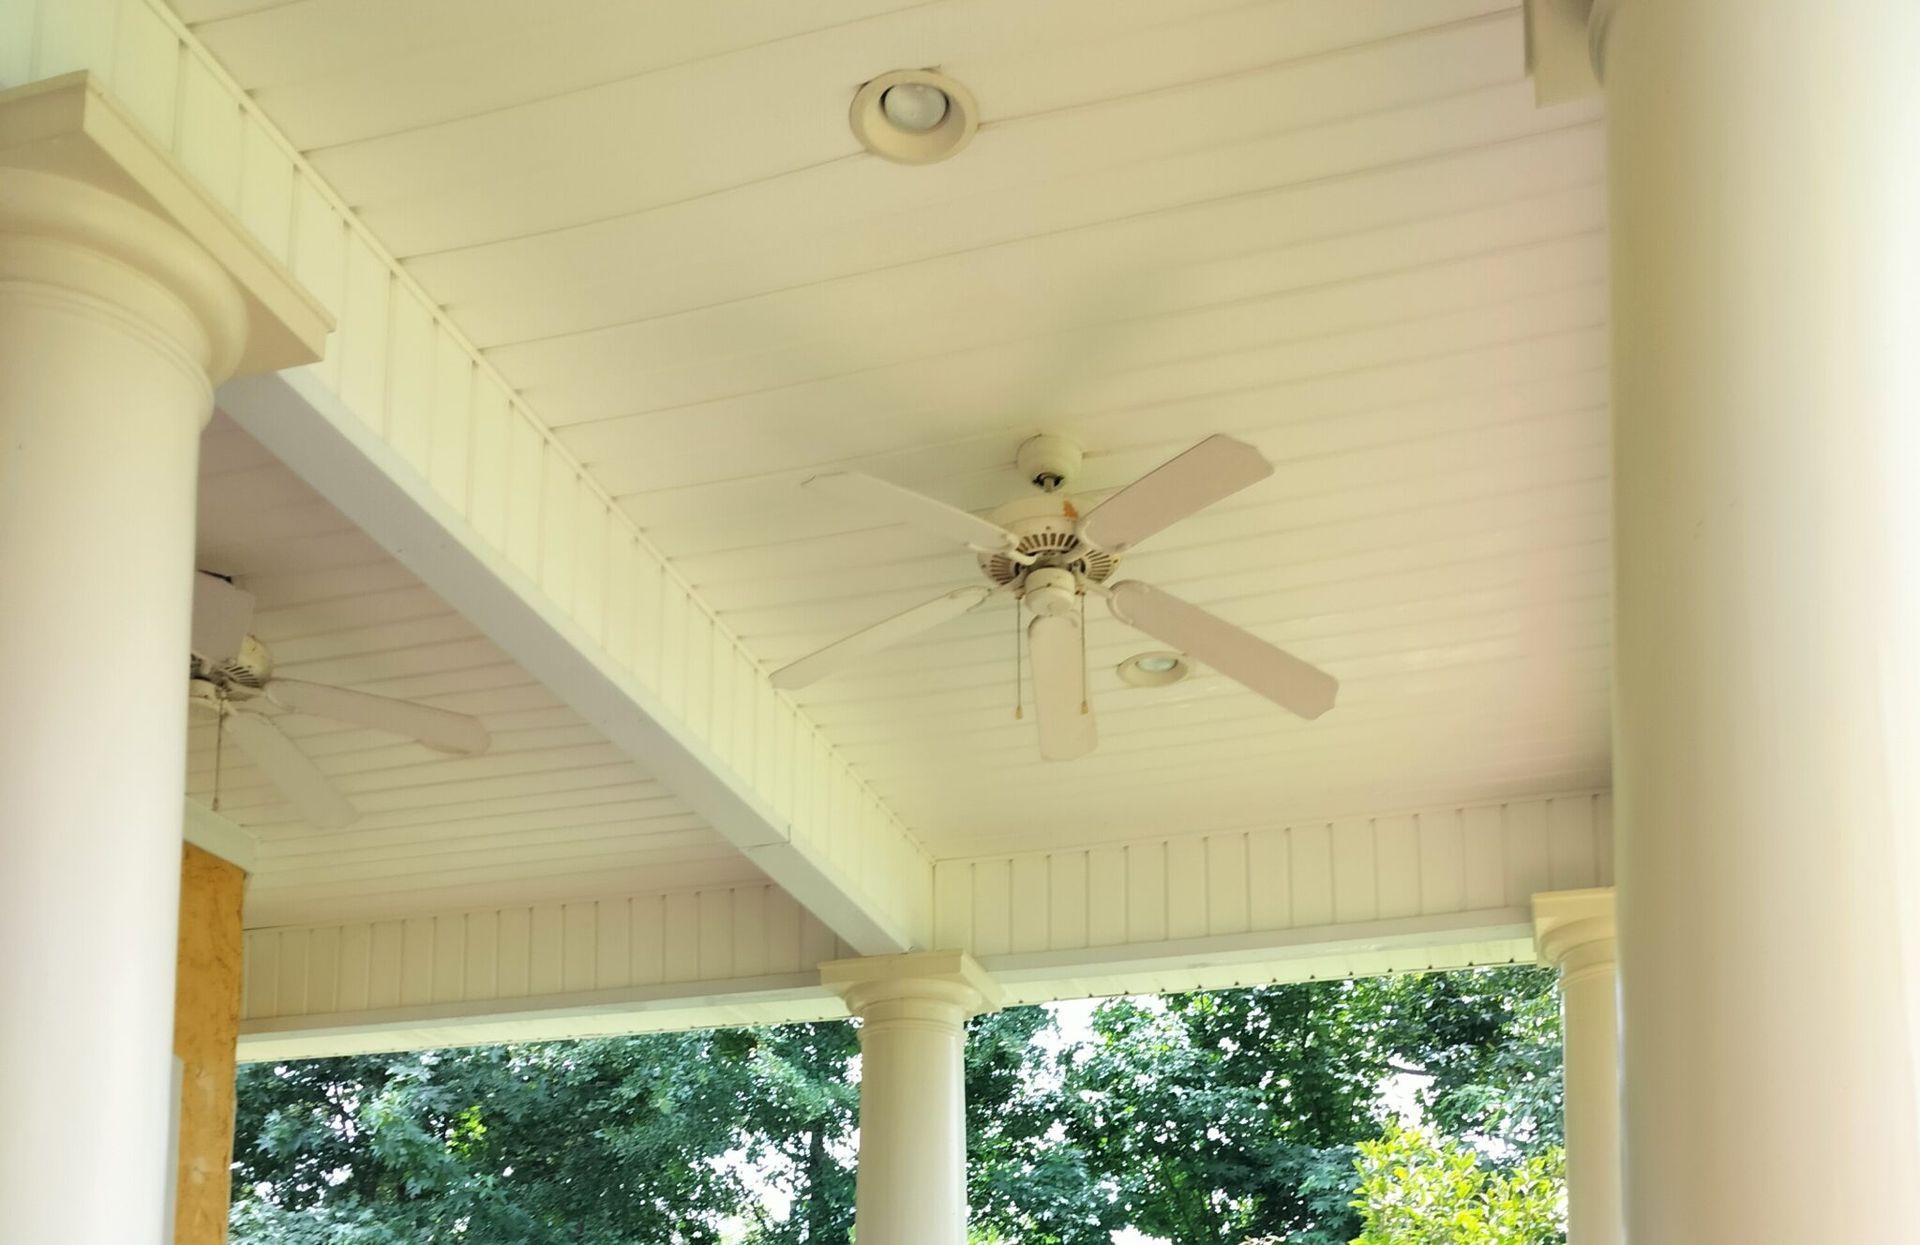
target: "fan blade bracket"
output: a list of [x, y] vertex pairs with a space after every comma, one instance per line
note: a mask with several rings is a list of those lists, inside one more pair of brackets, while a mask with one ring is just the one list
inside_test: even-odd
[[989, 547], [969, 543], [967, 548], [978, 555], [985, 557], [1004, 556], [1012, 563], [1022, 566], [1033, 566], [1038, 560], [1037, 556], [1018, 549], [1017, 544], [1010, 546], [1005, 544]]

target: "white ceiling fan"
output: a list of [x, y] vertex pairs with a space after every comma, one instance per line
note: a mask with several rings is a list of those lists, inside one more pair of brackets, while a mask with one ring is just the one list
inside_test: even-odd
[[484, 752], [491, 742], [486, 729], [472, 717], [420, 704], [337, 687], [273, 677], [271, 654], [250, 632], [255, 598], [222, 576], [200, 571], [195, 573], [189, 692], [192, 707], [216, 715], [216, 730], [231, 738], [310, 824], [330, 829], [349, 824], [359, 816], [353, 805], [269, 717], [257, 711], [264, 704], [285, 712], [320, 717], [410, 738], [449, 754], [470, 755]]
[[1121, 556], [1148, 537], [1273, 473], [1273, 466], [1252, 446], [1219, 434], [1202, 441], [1084, 513], [1062, 491], [1080, 468], [1081, 450], [1065, 438], [1042, 434], [1020, 447], [1018, 466], [1041, 494], [1011, 503], [983, 518], [869, 475], [842, 472], [812, 478], [807, 486], [865, 508], [875, 516], [915, 525], [973, 549], [988, 583], [959, 588], [833, 643], [774, 672], [773, 684], [796, 689], [848, 667], [860, 659], [969, 612], [994, 596], [1011, 595], [1035, 616], [1027, 629], [1041, 756], [1066, 761], [1093, 750], [1098, 738], [1088, 695], [1083, 625], [1085, 597], [1102, 596], [1113, 616], [1304, 718], [1316, 718], [1333, 707], [1339, 684], [1330, 675], [1202, 609], [1140, 581], [1110, 582]]

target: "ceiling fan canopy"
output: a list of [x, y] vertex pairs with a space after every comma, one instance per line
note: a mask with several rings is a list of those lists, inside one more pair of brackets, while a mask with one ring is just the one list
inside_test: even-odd
[[1026, 629], [1041, 755], [1048, 760], [1068, 760], [1090, 753], [1098, 742], [1085, 665], [1084, 606], [1087, 596], [1104, 597], [1112, 616], [1304, 718], [1317, 718], [1333, 707], [1339, 685], [1331, 675], [1199, 607], [1141, 581], [1112, 579], [1124, 554], [1167, 527], [1271, 475], [1274, 467], [1252, 446], [1224, 435], [1210, 436], [1082, 513], [1062, 490], [1080, 466], [1080, 449], [1058, 436], [1038, 436], [1022, 447], [1019, 463], [1039, 492], [982, 517], [873, 476], [844, 472], [813, 477], [805, 485], [884, 519], [917, 526], [972, 550], [988, 583], [957, 588], [837, 641], [772, 673], [775, 687], [801, 688], [1005, 595], [1035, 617]]

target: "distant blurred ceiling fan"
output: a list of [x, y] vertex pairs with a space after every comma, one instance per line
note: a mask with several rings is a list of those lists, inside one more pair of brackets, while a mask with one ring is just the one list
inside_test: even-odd
[[1098, 737], [1088, 697], [1083, 620], [1086, 595], [1103, 596], [1113, 616], [1305, 718], [1317, 718], [1333, 706], [1339, 684], [1330, 675], [1210, 613], [1140, 581], [1109, 583], [1120, 557], [1144, 539], [1273, 473], [1272, 465], [1253, 447], [1220, 434], [1209, 437], [1084, 513], [1061, 491], [1079, 470], [1082, 451], [1065, 438], [1042, 434], [1021, 446], [1018, 466], [1041, 494], [1013, 502], [983, 518], [871, 476], [845, 472], [813, 477], [806, 485], [866, 509], [874, 518], [916, 525], [973, 549], [989, 584], [959, 588], [858, 632], [775, 671], [771, 681], [780, 688], [799, 688], [850, 666], [860, 659], [964, 614], [996, 596], [1011, 595], [1036, 616], [1027, 628], [1041, 755], [1048, 760], [1073, 759], [1094, 750]]
[[195, 573], [189, 691], [191, 707], [216, 715], [216, 731], [234, 741], [311, 825], [328, 828], [342, 827], [356, 819], [359, 812], [303, 752], [257, 707], [264, 703], [291, 713], [320, 717], [406, 737], [445, 753], [468, 755], [484, 752], [491, 743], [486, 729], [472, 717], [419, 704], [326, 685], [273, 677], [271, 654], [250, 632], [255, 598], [224, 577], [201, 570]]

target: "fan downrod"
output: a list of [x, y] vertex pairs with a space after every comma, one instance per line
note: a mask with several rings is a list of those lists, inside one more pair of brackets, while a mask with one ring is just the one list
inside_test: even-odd
[[1079, 474], [1083, 461], [1083, 451], [1077, 443], [1057, 434], [1043, 433], [1030, 438], [1019, 447], [1016, 457], [1017, 467], [1030, 484], [1043, 493], [1051, 494], [1069, 487]]

